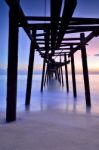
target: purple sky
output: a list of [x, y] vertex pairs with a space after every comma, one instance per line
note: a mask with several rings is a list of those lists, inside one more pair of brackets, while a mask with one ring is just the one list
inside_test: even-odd
[[[0, 0], [0, 68], [6, 68], [7, 66], [8, 44], [8, 15], [9, 9], [5, 1], [6, 0]], [[88, 17], [99, 18], [99, 0], [78, 0], [78, 3], [74, 13], [74, 16], [79, 17]], [[30, 42], [27, 36], [24, 32], [23, 29], [20, 29], [19, 38], [19, 69], [27, 69], [28, 60], [29, 52]], [[21, 5], [25, 13], [25, 15], [45, 15], [45, 0], [20, 0]], [[88, 52], [87, 50], [88, 56], [88, 62], [89, 68], [97, 70], [98, 70], [99, 66], [98, 57], [92, 56], [99, 53], [99, 38], [96, 39], [96, 38], [89, 43], [89, 46], [87, 46]], [[42, 63], [42, 61], [40, 58], [38, 54], [36, 54], [35, 61], [35, 65], [36, 66], [37, 70]], [[78, 70], [80, 69], [81, 65], [80, 56], [78, 51], [75, 58], [79, 57], [78, 59], [75, 59]], [[49, 0], [46, 0], [46, 15], [50, 15], [49, 10], [50, 10], [49, 5]]]

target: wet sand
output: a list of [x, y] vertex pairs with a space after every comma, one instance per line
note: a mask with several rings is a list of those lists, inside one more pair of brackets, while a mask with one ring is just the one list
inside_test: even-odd
[[18, 113], [16, 121], [11, 123], [5, 123], [5, 121], [0, 122], [0, 150], [12, 150], [10, 149], [19, 150], [99, 150], [99, 116], [94, 116], [90, 114], [78, 114], [68, 113], [53, 111], [45, 111], [43, 112], [24, 112]]

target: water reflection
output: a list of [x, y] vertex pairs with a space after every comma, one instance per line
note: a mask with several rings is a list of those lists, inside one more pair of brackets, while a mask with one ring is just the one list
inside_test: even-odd
[[64, 88], [60, 86], [60, 85], [56, 80], [52, 79], [49, 83], [47, 87], [46, 85], [43, 93], [40, 93], [40, 91], [35, 91], [35, 93], [33, 93], [32, 98], [31, 104], [30, 107], [26, 107], [25, 110], [28, 111], [42, 111], [40, 112], [45, 111], [61, 111], [75, 113], [89, 113], [87, 114], [91, 113], [91, 108], [86, 107], [84, 97], [83, 100], [83, 104], [82, 101], [81, 97], [74, 98], [73, 95], [72, 91], [70, 91], [67, 95], [66, 89], [64, 89], [65, 87]]
[[[31, 102], [30, 107], [26, 107], [25, 109], [25, 101], [26, 83], [26, 76], [19, 76], [18, 81], [18, 85], [17, 104], [17, 112], [20, 111], [50, 111], [55, 110], [67, 112], [78, 113], [99, 114], [99, 98], [98, 93], [99, 93], [97, 88], [99, 79], [98, 76], [95, 76], [94, 79], [97, 80], [96, 85], [92, 86], [91, 89], [92, 108], [90, 108], [86, 107], [85, 97], [84, 94], [84, 90], [82, 84], [81, 76], [77, 76], [77, 96], [76, 100], [73, 96], [72, 85], [72, 81], [70, 77], [69, 80], [69, 84], [70, 90], [68, 94], [66, 91], [66, 87], [64, 83], [64, 87], [60, 86], [60, 84], [53, 79], [47, 84], [49, 85], [44, 87], [44, 91], [41, 95], [40, 90], [40, 83], [41, 79], [40, 76], [36, 76], [38, 75], [34, 76], [33, 85], [31, 93]], [[1, 110], [5, 112], [6, 108], [5, 109], [6, 105], [6, 80], [5, 78], [1, 78], [0, 91], [1, 89], [0, 104], [0, 112]], [[92, 80], [93, 76], [89, 79]], [[90, 82], [93, 83], [93, 82], [94, 81]]]

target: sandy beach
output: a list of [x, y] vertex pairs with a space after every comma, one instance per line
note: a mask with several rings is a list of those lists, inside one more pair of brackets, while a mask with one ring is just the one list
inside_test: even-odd
[[98, 116], [94, 116], [90, 114], [76, 114], [60, 112], [51, 111], [46, 111], [42, 112], [26, 112], [18, 113], [16, 122], [6, 124], [4, 120], [0, 122], [0, 136], [1, 134], [0, 143], [0, 150], [12, 150], [10, 149], [19, 150], [99, 150], [99, 118]]

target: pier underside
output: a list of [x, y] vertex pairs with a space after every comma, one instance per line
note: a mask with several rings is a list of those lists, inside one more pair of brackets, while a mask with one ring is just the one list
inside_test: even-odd
[[[69, 92], [68, 69], [68, 65], [71, 64], [71, 71], [72, 81], [73, 93], [75, 99], [77, 96], [77, 92], [76, 83], [77, 85], [75, 69], [76, 68], [75, 61], [74, 57], [76, 52], [79, 50], [81, 51], [81, 55], [83, 75], [85, 92], [85, 98], [86, 106], [90, 108], [91, 107], [90, 88], [88, 70], [87, 55], [86, 50], [87, 52], [86, 46], [90, 40], [99, 35], [99, 18], [87, 18], [73, 17], [73, 13], [77, 6], [77, 0], [64, 0], [64, 3], [62, 0], [56, 1], [58, 0], [50, 0], [50, 16], [36, 16], [25, 16], [25, 13], [22, 8], [20, 4], [19, 0], [5, 0], [9, 7], [9, 36], [8, 57], [8, 61], [7, 84], [7, 98], [6, 117], [6, 121], [9, 122], [16, 120], [17, 88], [17, 82], [18, 60], [18, 40], [19, 28], [23, 28], [29, 38], [31, 42], [28, 67], [27, 84], [26, 91], [25, 106], [29, 108], [31, 97], [32, 80], [34, 63], [35, 54], [37, 51], [43, 60], [42, 78], [41, 83], [41, 93], [44, 89], [44, 86], [49, 84], [49, 83], [53, 78], [59, 82], [61, 87], [62, 86], [66, 85], [66, 89], [67, 93]], [[63, 66], [65, 69], [65, 82], [63, 76]], [[68, 34], [70, 36], [68, 39]], [[58, 61], [55, 59], [58, 58]], [[75, 32], [75, 37], [74, 35]]]

